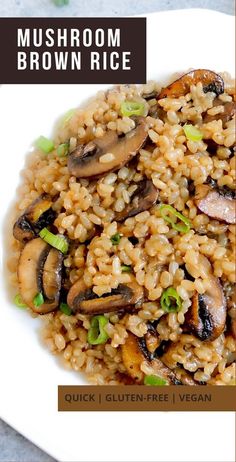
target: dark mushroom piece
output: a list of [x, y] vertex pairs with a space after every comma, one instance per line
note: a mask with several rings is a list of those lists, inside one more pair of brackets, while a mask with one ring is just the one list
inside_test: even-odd
[[[39, 314], [44, 314], [53, 311], [58, 307], [62, 280], [62, 274], [63, 254], [59, 251], [52, 247], [39, 238], [28, 241], [22, 251], [19, 259], [18, 268], [18, 276], [19, 288], [21, 296], [26, 305], [30, 307], [35, 312]], [[43, 295], [44, 303], [37, 307], [34, 303], [34, 298], [39, 293]]]
[[236, 224], [236, 202], [234, 190], [214, 189], [208, 185], [204, 184], [205, 185], [197, 185], [195, 189], [195, 202], [199, 210], [200, 210], [208, 216], [230, 224]]
[[223, 105], [224, 109], [224, 111], [215, 115], [211, 115], [206, 113], [203, 118], [203, 123], [208, 123], [217, 120], [222, 120], [222, 125], [224, 129], [226, 123], [233, 118], [236, 112], [236, 103], [233, 101], [224, 103], [218, 99], [216, 97], [213, 104], [214, 108], [216, 106]]
[[[139, 340], [136, 336], [131, 333], [129, 333], [124, 345], [121, 346], [122, 356], [123, 362], [128, 374], [134, 379], [136, 383], [143, 383], [145, 375], [141, 368], [142, 363], [146, 361], [145, 357], [140, 347]], [[180, 385], [182, 384], [176, 377], [174, 372], [164, 365], [160, 359], [156, 358], [146, 363], [153, 368], [155, 374], [162, 378], [166, 381], [168, 385]]]
[[144, 360], [144, 357], [140, 350], [139, 345], [136, 338], [133, 334], [129, 333], [124, 344], [121, 346], [122, 358], [125, 367], [129, 376], [133, 378], [137, 383], [142, 383], [144, 379], [144, 374], [141, 369], [141, 365]]
[[70, 173], [78, 178], [97, 177], [102, 175], [108, 172], [117, 170], [130, 161], [132, 157], [136, 156], [139, 150], [143, 145], [147, 137], [147, 131], [148, 129], [144, 118], [140, 117], [136, 117], [137, 123], [135, 128], [122, 137], [118, 137], [117, 133], [113, 131], [108, 131], [101, 139], [97, 138], [85, 145], [80, 145], [69, 155], [68, 162], [68, 168]]
[[228, 314], [228, 318], [229, 323], [228, 327], [229, 329], [229, 333], [234, 337], [232, 338], [236, 339], [236, 316], [235, 318], [236, 312], [236, 285], [234, 284], [226, 283], [224, 286], [224, 291], [226, 299], [227, 308]]
[[204, 92], [213, 92], [217, 95], [223, 94], [224, 90], [224, 82], [221, 76], [212, 71], [204, 69], [196, 69], [198, 70], [193, 70], [185, 74], [181, 77], [166, 87], [162, 89], [157, 99], [160, 99], [168, 97], [173, 98], [177, 98], [186, 94], [190, 91], [191, 85], [195, 85], [199, 82], [202, 82]]
[[115, 214], [115, 220], [119, 222], [124, 220], [129, 217], [132, 217], [143, 211], [150, 209], [157, 201], [159, 193], [153, 184], [151, 180], [146, 179], [141, 181], [137, 183], [137, 188], [131, 197], [131, 202], [127, 205], [123, 211]]
[[220, 336], [225, 329], [226, 321], [226, 302], [221, 285], [218, 279], [209, 274], [208, 279], [210, 283], [210, 288], [204, 294], [194, 293], [192, 300], [192, 304], [186, 314], [185, 319], [184, 330], [192, 333], [198, 337], [201, 341], [210, 340], [214, 340]]
[[92, 288], [87, 288], [82, 278], [72, 286], [68, 294], [67, 301], [68, 304], [73, 311], [91, 315], [119, 311], [122, 309], [126, 309], [126, 311], [130, 309], [138, 309], [141, 307], [144, 297], [143, 288], [136, 282], [135, 278], [132, 278], [132, 282], [125, 284], [120, 284], [116, 289], [112, 289], [111, 293], [104, 294], [103, 296], [99, 297], [93, 292]]
[[52, 208], [52, 202], [50, 198], [45, 193], [32, 202], [32, 203], [18, 219], [14, 225], [13, 230], [13, 234], [16, 239], [22, 242], [25, 242], [36, 237], [39, 232], [45, 227], [52, 223], [55, 219], [56, 215]]

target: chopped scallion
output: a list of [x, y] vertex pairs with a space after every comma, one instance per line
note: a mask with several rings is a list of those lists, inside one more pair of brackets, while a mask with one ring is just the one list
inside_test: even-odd
[[109, 337], [104, 328], [107, 324], [108, 320], [105, 316], [101, 315], [97, 315], [99, 316], [95, 316], [91, 319], [91, 323], [90, 327], [88, 331], [87, 340], [89, 344], [93, 345], [97, 345], [106, 343]]
[[135, 115], [140, 116], [144, 115], [144, 103], [140, 102], [129, 101], [125, 101], [121, 103], [121, 112], [122, 116], [125, 116], [129, 117]]
[[113, 245], [117, 245], [119, 244], [121, 239], [121, 235], [118, 233], [115, 234], [110, 238]]
[[75, 111], [74, 107], [73, 109], [68, 110], [64, 115], [61, 120], [62, 124], [63, 125], [65, 126], [70, 120], [73, 115], [74, 115]]
[[[189, 219], [184, 216], [173, 207], [170, 205], [161, 205], [160, 208], [160, 212], [163, 219], [167, 222], [171, 224], [172, 228], [178, 231], [183, 233], [187, 233], [190, 229], [191, 227], [191, 223]], [[178, 218], [183, 224], [179, 223], [175, 223], [171, 217], [171, 215]]]
[[186, 138], [191, 141], [198, 141], [202, 140], [203, 136], [203, 135], [199, 129], [198, 129], [194, 126], [190, 124], [187, 124], [183, 126], [183, 128]]
[[154, 375], [146, 375], [144, 379], [144, 383], [145, 385], [158, 386], [163, 386], [167, 385], [167, 381], [164, 379], [158, 376]]
[[132, 272], [132, 267], [129, 265], [121, 265], [121, 271], [124, 272]]
[[177, 292], [173, 287], [169, 287], [169, 288], [165, 290], [162, 294], [160, 302], [161, 303], [161, 307], [164, 311], [168, 313], [173, 312], [177, 312], [181, 310], [182, 304], [181, 299]]
[[53, 141], [43, 136], [40, 136], [36, 141], [35, 143], [36, 147], [45, 153], [49, 153], [54, 150], [54, 145]]
[[40, 307], [44, 302], [44, 298], [42, 293], [37, 293], [34, 298], [33, 301], [34, 306], [36, 307]]
[[17, 294], [14, 298], [14, 302], [17, 307], [22, 308], [26, 308], [27, 305], [24, 302], [20, 294]]
[[43, 228], [40, 232], [39, 235], [41, 238], [42, 239], [53, 247], [60, 251], [64, 254], [66, 254], [68, 250], [69, 245], [68, 244], [67, 239], [63, 236], [56, 235], [50, 232], [47, 228]]
[[64, 144], [60, 144], [57, 148], [57, 153], [58, 157], [66, 157], [68, 155], [69, 149], [69, 143], [62, 143]]
[[72, 312], [71, 308], [65, 303], [61, 302], [63, 303], [60, 303], [60, 308], [59, 306], [61, 313], [62, 311], [65, 315], [70, 316], [71, 316]]

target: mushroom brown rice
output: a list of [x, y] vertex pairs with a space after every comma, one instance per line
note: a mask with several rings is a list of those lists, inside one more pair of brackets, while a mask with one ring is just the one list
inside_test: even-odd
[[151, 385], [188, 384], [235, 385], [236, 333], [235, 251], [236, 200], [235, 189], [235, 83], [227, 73], [219, 74], [201, 69], [171, 79], [171, 84], [163, 88], [154, 81], [142, 86], [120, 85], [100, 93], [84, 107], [68, 112], [59, 123], [53, 141], [41, 136], [22, 173], [23, 181], [19, 189], [11, 246], [12, 255], [8, 263], [16, 293], [15, 303], [42, 319], [42, 340], [68, 369], [85, 373], [89, 382], [95, 384], [144, 384]]

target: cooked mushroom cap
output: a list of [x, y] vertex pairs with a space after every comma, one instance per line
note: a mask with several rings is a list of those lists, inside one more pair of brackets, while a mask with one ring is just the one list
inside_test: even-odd
[[229, 324], [229, 333], [234, 337], [232, 338], [236, 339], [236, 317], [235, 319], [236, 311], [236, 285], [234, 284], [228, 284], [228, 283], [224, 285], [224, 291], [226, 298], [227, 309], [229, 316], [230, 323]]
[[144, 378], [144, 374], [141, 370], [141, 365], [144, 360], [144, 357], [141, 352], [138, 344], [137, 339], [133, 334], [129, 333], [124, 344], [121, 347], [122, 355], [122, 359], [125, 367], [129, 375], [138, 383], [142, 382]]
[[146, 179], [141, 181], [137, 183], [137, 189], [131, 197], [131, 201], [125, 208], [122, 212], [116, 213], [115, 218], [116, 221], [124, 221], [126, 218], [134, 216], [143, 211], [147, 210], [154, 205], [157, 201], [159, 195], [158, 191], [153, 184], [151, 180]]
[[178, 79], [165, 88], [163, 88], [158, 96], [158, 100], [166, 97], [177, 98], [186, 94], [190, 91], [191, 85], [195, 85], [199, 82], [202, 82], [204, 92], [214, 92], [218, 95], [224, 92], [224, 83], [223, 79], [219, 75], [212, 71], [204, 69], [198, 69], [189, 72]]
[[55, 213], [52, 209], [52, 201], [47, 195], [43, 194], [36, 199], [25, 211], [18, 219], [14, 225], [13, 230], [13, 234], [16, 239], [22, 242], [25, 242], [29, 240], [34, 238], [44, 227], [46, 227], [54, 221], [55, 217]]
[[[21, 253], [18, 265], [18, 277], [20, 294], [26, 305], [38, 314], [42, 314], [50, 312], [56, 309], [59, 303], [62, 275], [62, 268], [63, 256], [61, 252], [51, 247], [40, 238], [36, 238], [28, 242], [23, 249]], [[34, 304], [34, 298], [38, 293], [42, 293], [45, 301], [41, 306], [37, 307]]]
[[215, 120], [222, 120], [222, 124], [224, 128], [225, 126], [225, 125], [228, 121], [232, 119], [236, 112], [236, 102], [232, 101], [230, 102], [226, 102], [224, 105], [221, 100], [216, 99], [215, 98], [213, 106], [223, 105], [224, 109], [224, 111], [215, 115], [206, 114], [203, 119], [203, 122], [206, 123], [211, 122]]
[[154, 374], [166, 380], [169, 385], [174, 384], [182, 384], [176, 377], [174, 372], [164, 365], [160, 359], [156, 358], [150, 361], [146, 360], [144, 355], [140, 348], [139, 340], [134, 334], [129, 333], [124, 344], [121, 346], [122, 356], [123, 363], [126, 368], [128, 374], [138, 383], [142, 383], [144, 379], [144, 374], [141, 369], [141, 365], [152, 367]]
[[220, 336], [225, 329], [226, 319], [226, 303], [223, 290], [218, 279], [209, 274], [208, 279], [210, 283], [210, 288], [203, 294], [195, 293], [192, 299], [192, 304], [185, 316], [185, 326], [186, 330], [191, 332], [203, 341], [206, 340], [213, 340]]
[[85, 145], [80, 145], [69, 155], [68, 162], [68, 169], [71, 174], [79, 178], [96, 177], [104, 174], [110, 171], [114, 171], [118, 169], [128, 162], [131, 158], [135, 156], [143, 145], [147, 137], [147, 127], [144, 118], [139, 117], [137, 123], [136, 127], [124, 136], [119, 138], [117, 134], [112, 131], [108, 131], [101, 139], [97, 138]]
[[73, 311], [91, 315], [105, 313], [115, 311], [119, 311], [121, 308], [126, 310], [130, 308], [135, 309], [139, 309], [142, 304], [144, 296], [142, 287], [137, 284], [137, 283], [134, 277], [131, 282], [127, 284], [120, 284], [116, 289], [112, 289], [111, 293], [105, 294], [99, 298], [92, 290], [93, 289], [87, 287], [82, 279], [76, 282], [71, 288], [68, 294], [67, 301], [68, 304]]
[[[210, 217], [232, 224], [236, 224], [236, 200], [232, 198], [232, 196], [226, 192], [222, 190], [213, 190], [210, 186], [206, 185], [197, 185], [195, 192], [195, 202], [198, 208], [204, 213]], [[232, 193], [233, 196], [233, 190]]]

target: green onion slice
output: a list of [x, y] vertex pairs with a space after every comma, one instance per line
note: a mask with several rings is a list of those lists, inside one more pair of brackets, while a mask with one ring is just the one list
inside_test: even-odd
[[[171, 224], [172, 228], [178, 231], [183, 233], [187, 233], [190, 230], [191, 226], [191, 221], [180, 213], [181, 212], [176, 211], [176, 209], [170, 205], [161, 205], [160, 208], [160, 212], [163, 219], [167, 222]], [[175, 223], [170, 216], [172, 215], [178, 218], [183, 224], [179, 223]]]
[[38, 148], [45, 153], [49, 153], [54, 150], [54, 145], [53, 141], [43, 136], [41, 136], [36, 140], [35, 144], [37, 148]]
[[70, 316], [72, 315], [72, 311], [70, 307], [65, 303], [61, 302], [63, 303], [60, 303], [60, 308], [59, 306], [61, 313], [62, 311], [65, 315]]
[[121, 271], [124, 272], [128, 272], [126, 273], [132, 272], [132, 267], [129, 265], [121, 265]]
[[162, 294], [160, 302], [161, 303], [161, 307], [164, 311], [168, 313], [173, 312], [177, 312], [181, 310], [182, 304], [181, 299], [177, 292], [173, 287], [169, 287], [169, 288], [165, 290]]
[[64, 114], [64, 115], [61, 120], [62, 124], [62, 125], [66, 125], [70, 120], [74, 114], [76, 109], [74, 108], [69, 110]]
[[67, 241], [65, 237], [63, 236], [56, 235], [50, 232], [47, 228], [43, 228], [40, 232], [39, 235], [41, 238], [42, 239], [53, 247], [60, 251], [64, 254], [66, 254], [69, 246]]
[[144, 111], [145, 107], [144, 108], [144, 103], [138, 102], [129, 101], [125, 101], [121, 103], [121, 112], [122, 116], [125, 116], [129, 117], [135, 115], [139, 116], [144, 115]]
[[16, 296], [14, 298], [14, 302], [17, 307], [22, 308], [26, 308], [27, 305], [24, 302], [20, 294], [16, 294]]
[[119, 244], [121, 239], [121, 235], [118, 233], [115, 234], [110, 238], [113, 245], [117, 245]]
[[144, 384], [147, 385], [158, 386], [162, 386], [167, 385], [167, 381], [164, 379], [158, 376], [154, 375], [146, 375], [144, 379]]
[[183, 128], [184, 132], [187, 139], [193, 141], [198, 141], [202, 140], [203, 136], [203, 135], [199, 129], [198, 129], [194, 126], [190, 124], [187, 124], [183, 126]]
[[42, 293], [37, 293], [34, 298], [33, 301], [34, 306], [36, 307], [40, 307], [44, 302], [44, 298]]
[[57, 148], [57, 153], [58, 157], [66, 157], [68, 155], [69, 151], [69, 143], [62, 143], [64, 144], [60, 144]]
[[109, 337], [104, 328], [107, 324], [108, 320], [105, 316], [101, 315], [97, 315], [99, 316], [94, 316], [91, 321], [91, 325], [89, 330], [88, 331], [87, 340], [89, 344], [93, 345], [97, 345], [106, 343]]

